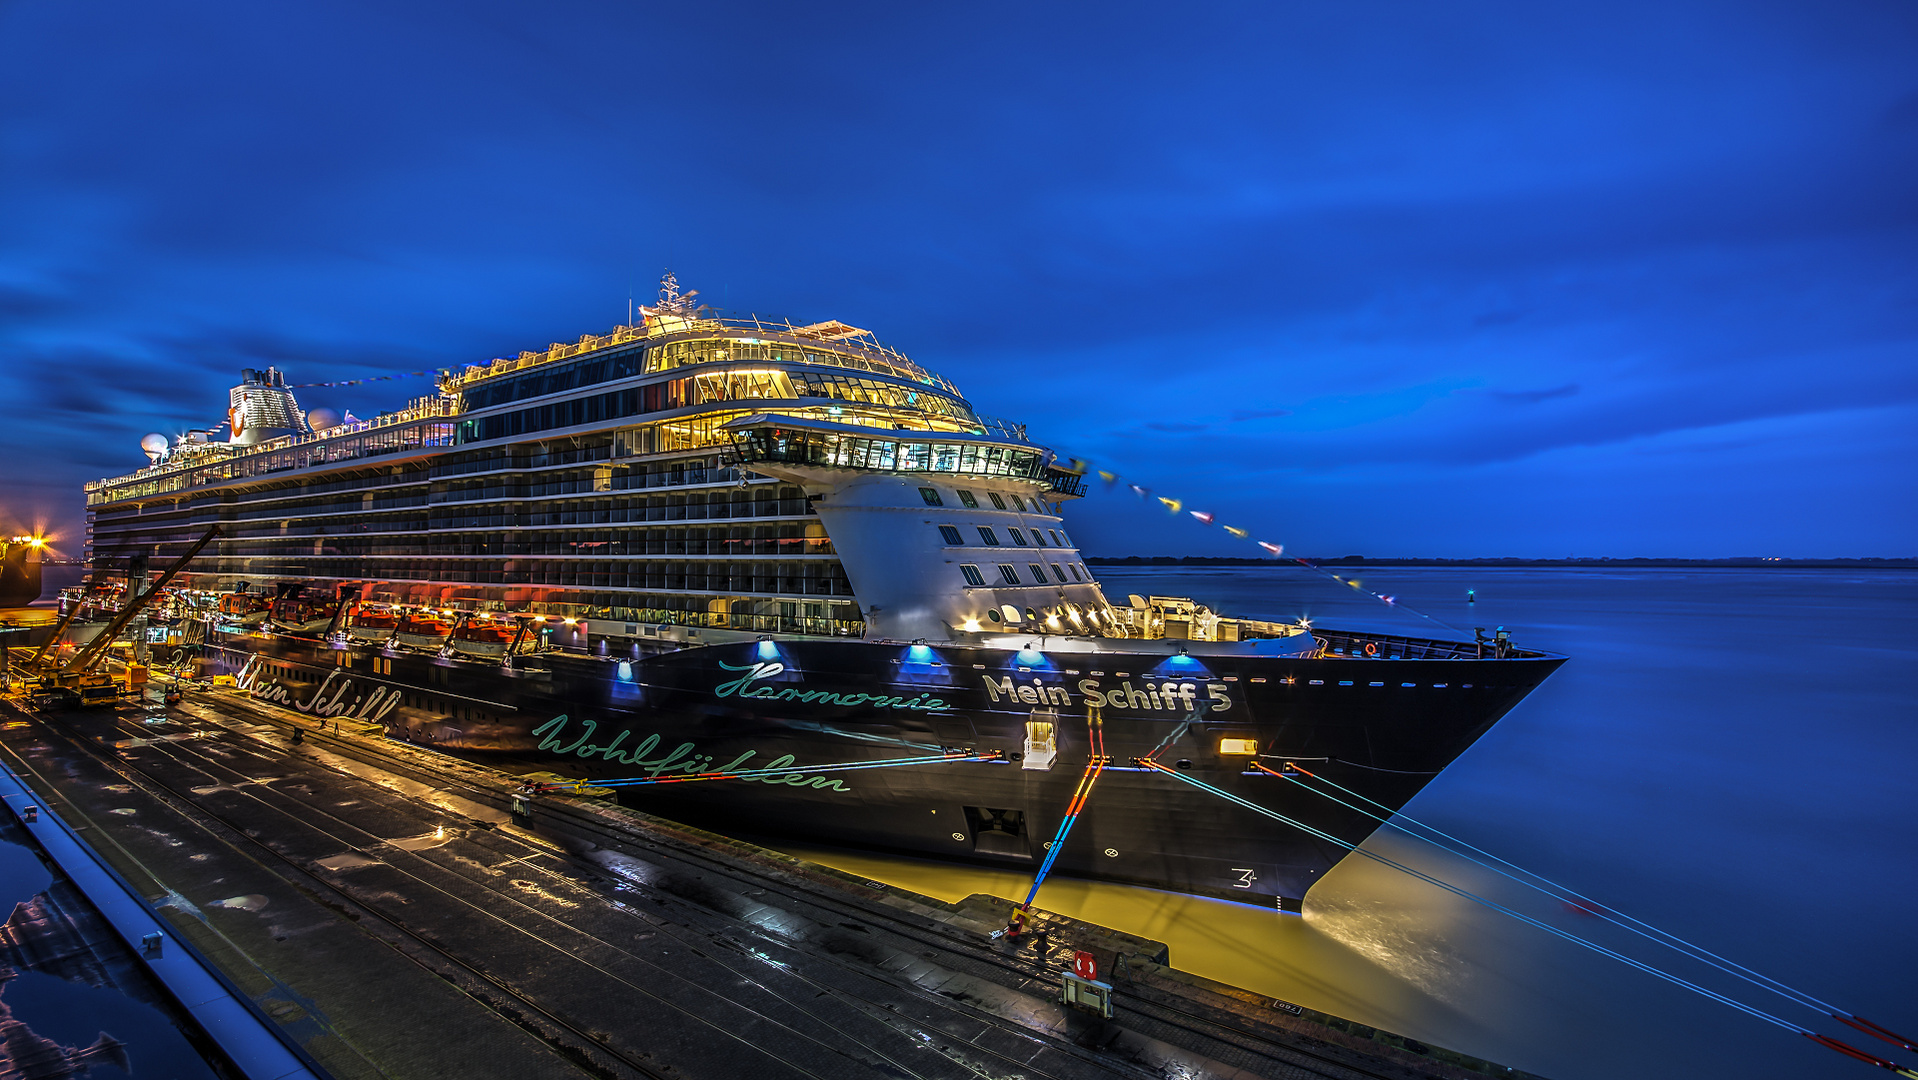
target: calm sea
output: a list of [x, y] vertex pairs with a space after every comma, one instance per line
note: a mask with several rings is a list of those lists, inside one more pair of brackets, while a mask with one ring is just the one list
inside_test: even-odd
[[[1918, 573], [1901, 571], [1416, 569], [1358, 571], [1363, 583], [1459, 628], [1506, 626], [1518, 642], [1569, 654], [1573, 659], [1413, 801], [1407, 813], [1630, 914], [1908, 1036], [1918, 1029], [1918, 677]], [[1312, 890], [1302, 919], [1231, 904], [1058, 879], [1047, 884], [1042, 906], [1168, 941], [1174, 964], [1190, 971], [1562, 1080], [1861, 1077], [1878, 1074], [1799, 1037], [1355, 856]], [[1441, 629], [1297, 567], [1101, 571], [1109, 594], [1187, 595], [1230, 613], [1417, 634]], [[1629, 935], [1422, 844], [1387, 832], [1366, 846], [1573, 933], [1585, 935], [1765, 1010], [1898, 1060], [1915, 1057]], [[814, 857], [948, 899], [979, 890], [1020, 897], [1029, 878], [827, 852]]]

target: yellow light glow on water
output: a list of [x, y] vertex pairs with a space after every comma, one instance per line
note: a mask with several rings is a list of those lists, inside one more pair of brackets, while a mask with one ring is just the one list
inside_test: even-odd
[[1257, 742], [1251, 739], [1229, 738], [1223, 738], [1220, 742], [1220, 754], [1225, 755], [1252, 756], [1257, 754]]

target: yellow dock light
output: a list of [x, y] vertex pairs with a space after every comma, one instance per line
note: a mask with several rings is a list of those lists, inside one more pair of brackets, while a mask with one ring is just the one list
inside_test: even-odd
[[1257, 756], [1257, 740], [1238, 738], [1221, 738], [1219, 751], [1220, 755], [1238, 756]]

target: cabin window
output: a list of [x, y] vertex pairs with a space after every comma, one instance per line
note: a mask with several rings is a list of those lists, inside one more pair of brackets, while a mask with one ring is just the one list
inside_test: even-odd
[[1047, 578], [1043, 567], [1039, 564], [1028, 564], [1030, 574], [1035, 582], [1042, 585], [1047, 584]]
[[983, 543], [989, 546], [1000, 546], [1000, 541], [995, 532], [990, 526], [979, 526], [977, 529]]
[[1002, 510], [1006, 508], [1003, 500], [999, 493], [995, 492], [988, 492], [988, 496], [993, 505], [997, 508]]
[[1041, 530], [1035, 528], [1031, 530], [1031, 536], [1033, 543], [1037, 546], [1043, 547], [1047, 546], [1044, 536]]
[[943, 501], [937, 489], [930, 487], [920, 487], [919, 491], [926, 505], [937, 506], [943, 505]]
[[1008, 528], [1008, 532], [1014, 544], [1018, 546], [1028, 546], [1025, 536], [1022, 530], [1016, 527]]
[[1066, 573], [1056, 564], [1051, 564], [1050, 568], [1059, 583], [1067, 583]]
[[1069, 564], [1068, 568], [1071, 572], [1074, 581], [1083, 582], [1078, 566]]
[[963, 537], [956, 526], [942, 525], [938, 527], [944, 544], [951, 546], [964, 546]]
[[1052, 530], [1048, 530], [1051, 536], [1054, 546], [1067, 546], [1061, 539], [1059, 532]]
[[1023, 499], [1016, 495], [1009, 496], [1009, 498], [1012, 504], [1012, 508], [1022, 512], [1026, 510], [1026, 506]]
[[967, 508], [977, 508], [979, 504], [975, 496], [971, 491], [963, 489], [955, 489], [962, 505]]
[[962, 564], [960, 568], [968, 585], [975, 586], [983, 586], [985, 582], [978, 566], [970, 564]]
[[1007, 585], [1019, 585], [1019, 579], [1014, 567], [1008, 564], [999, 564], [998, 568], [1002, 578]]

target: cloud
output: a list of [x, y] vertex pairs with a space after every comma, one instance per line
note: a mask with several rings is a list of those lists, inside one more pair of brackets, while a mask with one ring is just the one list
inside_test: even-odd
[[1567, 383], [1555, 388], [1531, 391], [1511, 391], [1487, 390], [1488, 394], [1499, 401], [1520, 404], [1535, 404], [1550, 400], [1574, 396], [1581, 391], [1578, 383]]

